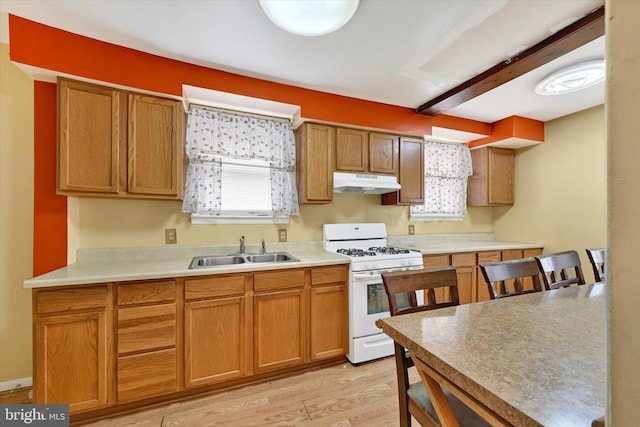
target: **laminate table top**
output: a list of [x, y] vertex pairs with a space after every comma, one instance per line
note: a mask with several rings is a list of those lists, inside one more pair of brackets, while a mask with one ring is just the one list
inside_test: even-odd
[[381, 319], [377, 323], [385, 333], [409, 350], [411, 354], [513, 425], [557, 427], [590, 426], [593, 420], [602, 417], [606, 411], [606, 283], [595, 284], [567, 288]]

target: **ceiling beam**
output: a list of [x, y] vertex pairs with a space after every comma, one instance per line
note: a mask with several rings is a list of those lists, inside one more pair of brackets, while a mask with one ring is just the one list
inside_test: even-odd
[[417, 113], [430, 116], [435, 116], [491, 90], [501, 85], [560, 57], [571, 51], [604, 35], [604, 5], [555, 33], [549, 37], [515, 56], [495, 65], [487, 70], [439, 96], [425, 103], [416, 109]]

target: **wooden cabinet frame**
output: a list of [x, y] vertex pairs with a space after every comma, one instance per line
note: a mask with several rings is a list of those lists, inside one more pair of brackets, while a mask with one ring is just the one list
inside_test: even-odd
[[183, 107], [180, 101], [135, 93], [58, 77], [58, 128], [57, 189], [60, 194], [76, 196], [91, 196], [129, 198], [182, 199], [183, 185], [184, 117]]

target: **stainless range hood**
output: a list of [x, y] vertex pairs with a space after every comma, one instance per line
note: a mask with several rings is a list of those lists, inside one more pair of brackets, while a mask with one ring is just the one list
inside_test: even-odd
[[382, 194], [394, 192], [401, 188], [396, 176], [348, 173], [334, 172], [334, 192], [370, 194]]

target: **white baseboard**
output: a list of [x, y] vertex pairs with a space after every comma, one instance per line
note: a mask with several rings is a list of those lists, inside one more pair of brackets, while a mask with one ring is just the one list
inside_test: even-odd
[[23, 378], [14, 380], [0, 382], [0, 392], [8, 391], [14, 389], [32, 387], [32, 377]]

